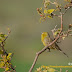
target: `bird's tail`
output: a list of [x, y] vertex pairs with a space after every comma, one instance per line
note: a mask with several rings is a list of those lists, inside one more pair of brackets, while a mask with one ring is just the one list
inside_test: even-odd
[[68, 57], [68, 55], [60, 49], [60, 48], [56, 43], [56, 49], [58, 50]]
[[59, 51], [61, 52], [69, 58], [67, 54], [61, 50]]

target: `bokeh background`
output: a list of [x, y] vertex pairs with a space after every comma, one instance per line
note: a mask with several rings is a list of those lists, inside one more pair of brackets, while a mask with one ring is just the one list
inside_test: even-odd
[[[53, 18], [55, 19], [47, 19], [45, 22], [39, 23], [39, 19], [40, 17], [37, 12], [36, 9], [37, 8], [44, 6], [42, 4], [42, 0], [0, 0], [0, 32], [6, 33], [7, 35], [7, 28], [9, 27], [11, 29], [11, 33], [9, 37], [6, 42], [5, 49], [9, 52], [15, 53], [14, 54], [14, 55], [12, 59], [12, 62], [15, 67], [16, 65], [16, 71], [19, 72], [28, 72], [28, 71], [32, 64], [35, 57], [36, 52], [37, 52], [43, 48], [44, 47], [41, 41], [41, 32], [49, 32], [52, 38], [52, 34], [51, 31], [54, 27], [56, 24], [58, 28], [59, 26], [60, 28], [60, 19], [56, 17]], [[66, 38], [67, 39], [60, 41], [62, 42], [58, 44], [62, 50], [68, 54], [69, 58], [68, 58], [64, 55], [58, 51], [54, 50], [50, 50], [52, 51], [48, 53], [47, 51], [40, 55], [36, 64], [33, 71], [34, 72], [35, 69], [42, 65], [47, 65], [45, 66], [52, 65], [68, 65], [69, 62], [72, 63], [72, 37], [70, 37]], [[72, 9], [70, 9], [66, 14], [64, 17], [64, 30], [67, 30], [69, 24], [72, 23]], [[71, 72], [72, 70], [70, 67], [68, 70]], [[63, 4], [62, 0], [60, 0], [60, 3]], [[63, 70], [64, 72], [66, 69], [65, 67]], [[1, 72], [1, 70], [4, 71], [1, 68], [0, 71]], [[50, 9], [52, 7], [51, 5]]]

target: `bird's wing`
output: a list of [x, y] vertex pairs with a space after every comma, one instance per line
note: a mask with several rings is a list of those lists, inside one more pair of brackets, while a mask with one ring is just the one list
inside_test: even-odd
[[50, 38], [46, 37], [45, 36], [44, 41], [45, 46], [49, 45], [49, 39]]

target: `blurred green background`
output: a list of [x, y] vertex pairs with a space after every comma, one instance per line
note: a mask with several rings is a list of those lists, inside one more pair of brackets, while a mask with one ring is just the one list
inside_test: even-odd
[[[36, 52], [38, 52], [40, 50], [44, 47], [42, 43], [40, 37], [41, 39], [40, 35], [41, 37], [41, 32], [45, 32], [45, 31], [50, 33], [51, 37], [52, 37], [52, 35], [51, 31], [54, 27], [55, 25], [59, 25], [56, 27], [60, 27], [60, 19], [56, 17], [53, 18], [55, 19], [47, 19], [45, 22], [39, 23], [39, 19], [40, 17], [37, 12], [36, 9], [37, 8], [44, 6], [42, 4], [42, 0], [0, 0], [0, 32], [8, 33], [7, 32], [7, 31], [8, 26], [11, 30], [11, 33], [9, 37], [6, 42], [5, 49], [9, 52], [15, 53], [14, 54], [14, 55], [12, 59], [12, 62], [15, 67], [16, 65], [16, 71], [19, 72], [28, 72], [28, 71], [32, 64], [35, 57]], [[34, 70], [37, 68], [42, 65], [68, 65], [69, 61], [70, 62], [72, 63], [72, 38], [70, 37], [69, 37], [64, 40], [62, 40], [62, 42], [58, 44], [62, 50], [68, 54], [69, 58], [68, 58], [64, 55], [58, 51], [54, 50], [50, 50], [52, 51], [49, 53], [47, 51], [40, 55], [36, 64], [34, 68]], [[72, 23], [72, 9], [70, 9], [66, 14], [64, 17], [64, 30], [67, 30], [68, 26], [68, 24]], [[70, 69], [67, 69], [71, 71], [72, 71], [71, 67]], [[62, 0], [59, 1], [62, 3], [61, 1], [64, 1]], [[65, 71], [66, 69], [67, 68], [63, 69]], [[1, 72], [2, 69], [0, 69], [0, 72]]]

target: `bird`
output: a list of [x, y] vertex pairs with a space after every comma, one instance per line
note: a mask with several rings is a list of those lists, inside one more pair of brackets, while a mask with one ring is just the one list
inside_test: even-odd
[[[42, 32], [41, 36], [41, 40], [44, 46], [47, 46], [48, 45], [53, 41], [48, 32]], [[56, 42], [54, 43], [50, 46], [49, 45], [48, 49], [50, 53], [50, 49], [54, 49], [58, 50], [68, 57], [68, 55], [64, 52], [63, 52], [61, 48], [60, 50], [60, 48], [57, 44]]]

